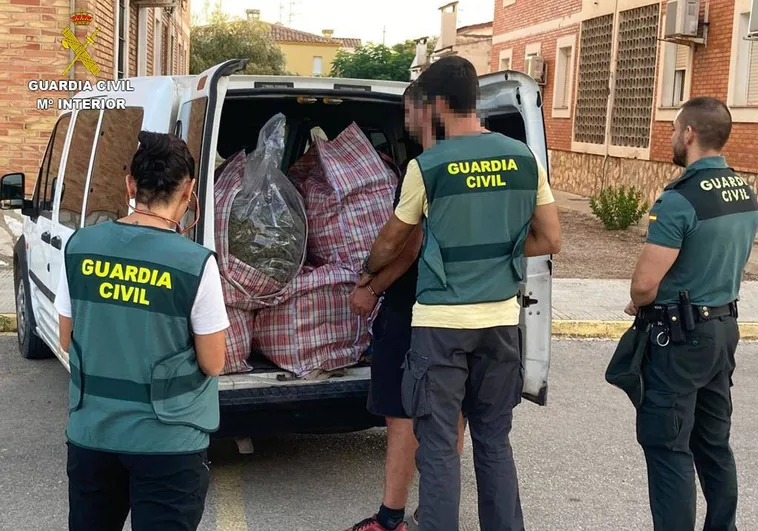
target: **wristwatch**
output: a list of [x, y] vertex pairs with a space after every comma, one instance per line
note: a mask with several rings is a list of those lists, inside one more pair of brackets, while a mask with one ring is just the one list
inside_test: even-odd
[[362, 272], [372, 277], [376, 276], [377, 272], [371, 270], [368, 265], [370, 256], [367, 256], [362, 265]]

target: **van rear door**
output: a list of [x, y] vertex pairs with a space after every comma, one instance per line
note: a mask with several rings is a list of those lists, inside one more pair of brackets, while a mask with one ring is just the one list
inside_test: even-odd
[[[191, 236], [199, 243], [215, 251], [214, 234], [214, 191], [213, 193], [215, 159], [221, 113], [229, 82], [228, 76], [245, 68], [249, 60], [244, 59], [233, 59], [215, 66], [191, 78], [191, 84], [184, 92], [180, 100], [179, 114], [175, 126], [175, 131], [186, 143], [195, 161], [195, 173], [197, 193], [201, 210], [201, 217]], [[192, 222], [186, 217], [183, 223]], [[195, 215], [193, 210], [190, 215]]]
[[[519, 72], [507, 71], [480, 76], [480, 95], [479, 110], [489, 129], [506, 135], [525, 140], [538, 159], [549, 173], [548, 158], [541, 95], [538, 85], [531, 77]], [[552, 291], [552, 261], [550, 256], [526, 258], [526, 276], [521, 284], [520, 291], [521, 314], [520, 327], [524, 368], [524, 398], [540, 405], [547, 405], [548, 375], [551, 351]]]

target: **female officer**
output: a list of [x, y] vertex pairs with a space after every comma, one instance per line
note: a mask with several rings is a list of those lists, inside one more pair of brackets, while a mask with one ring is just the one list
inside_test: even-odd
[[212, 252], [180, 235], [179, 221], [186, 211], [193, 195], [195, 163], [185, 143], [175, 136], [142, 131], [126, 182], [128, 196], [136, 201], [133, 213], [121, 219], [80, 229], [68, 241], [55, 304], [60, 317], [60, 343], [70, 360], [68, 441], [69, 523], [70, 531], [122, 531], [129, 510], [134, 531], [177, 531], [196, 530], [202, 517], [209, 480], [206, 452], [210, 433], [219, 428], [218, 379], [224, 365], [225, 331], [228, 325], [217, 263]]

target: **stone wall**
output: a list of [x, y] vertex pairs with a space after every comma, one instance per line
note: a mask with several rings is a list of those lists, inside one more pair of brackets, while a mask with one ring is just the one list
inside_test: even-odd
[[[611, 157], [585, 154], [556, 150], [549, 150], [549, 158], [551, 186], [555, 189], [587, 197], [597, 194], [605, 186], [633, 185], [641, 189], [651, 206], [666, 184], [681, 174], [682, 169], [670, 163]], [[741, 176], [751, 183], [754, 190], [758, 190], [758, 174], [740, 172]]]

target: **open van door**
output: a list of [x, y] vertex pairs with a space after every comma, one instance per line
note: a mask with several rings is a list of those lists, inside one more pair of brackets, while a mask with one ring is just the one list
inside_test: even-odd
[[[197, 242], [215, 251], [214, 232], [213, 191], [216, 150], [221, 113], [229, 81], [228, 76], [246, 68], [248, 59], [233, 59], [220, 64], [190, 78], [190, 86], [186, 87], [179, 103], [179, 112], [175, 127], [175, 133], [185, 141], [195, 161], [195, 173], [197, 194], [201, 210], [201, 217], [192, 235]], [[191, 224], [195, 214], [194, 205], [183, 222]]]
[[[549, 173], [548, 159], [541, 93], [536, 82], [526, 74], [512, 71], [503, 71], [480, 77], [480, 93], [479, 111], [488, 129], [526, 142], [538, 159]], [[522, 345], [522, 362], [524, 366], [524, 384], [523, 397], [540, 405], [547, 405], [548, 375], [551, 351], [552, 321], [552, 256], [526, 258], [526, 276], [521, 284], [519, 296], [521, 305], [520, 334]]]

